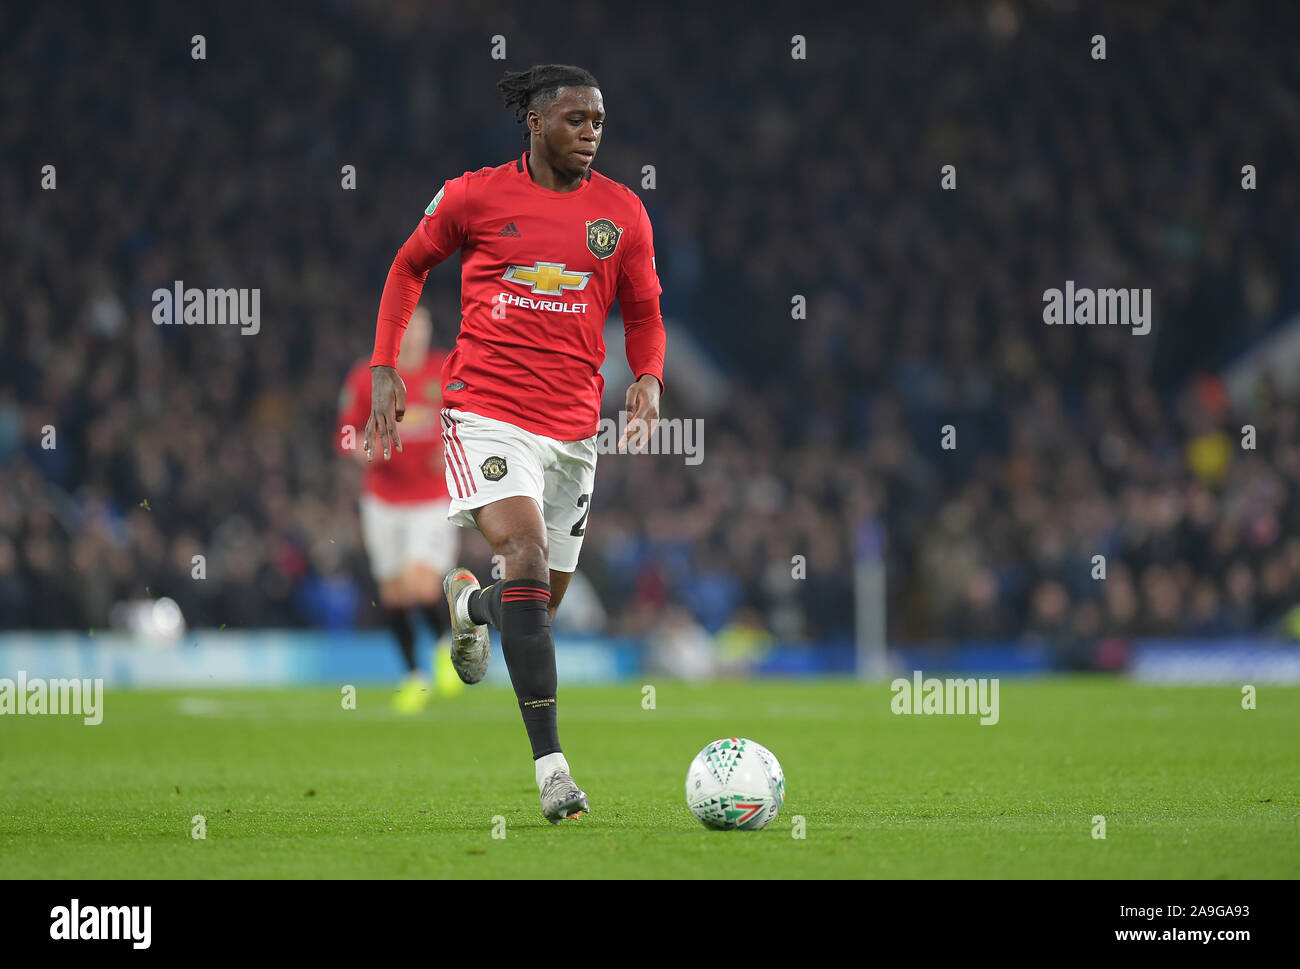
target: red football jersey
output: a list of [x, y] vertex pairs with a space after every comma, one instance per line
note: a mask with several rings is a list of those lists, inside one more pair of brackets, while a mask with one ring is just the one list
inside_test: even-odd
[[[566, 441], [588, 438], [597, 432], [604, 381], [598, 370], [605, 359], [604, 325], [615, 298], [624, 308], [654, 299], [654, 319], [625, 322], [632, 327], [647, 325], [628, 346], [635, 377], [649, 372], [662, 382], [664, 339], [656, 301], [662, 290], [655, 265], [652, 229], [643, 203], [629, 188], [592, 170], [572, 192], [556, 192], [535, 184], [527, 168], [527, 151], [518, 160], [448, 179], [429, 205], [421, 223], [403, 251], [418, 251], [404, 276], [411, 282], [459, 249], [462, 254], [462, 322], [456, 345], [445, 361], [442, 375], [443, 405], [501, 420], [535, 433]], [[373, 364], [394, 350], [377, 346]], [[419, 288], [401, 300], [413, 305]]]
[[[363, 480], [363, 491], [385, 501], [397, 503], [423, 502], [449, 498], [445, 474], [440, 415], [441, 406], [440, 373], [445, 358], [441, 352], [431, 349], [422, 367], [416, 370], [398, 368], [406, 389], [406, 411], [397, 429], [404, 449], [399, 453], [394, 447], [389, 461], [383, 460], [381, 445], [376, 440], [376, 453], [367, 465]], [[356, 451], [364, 448], [364, 429], [371, 412], [371, 377], [369, 360], [361, 360], [349, 371], [340, 397], [336, 448], [342, 452], [345, 428], [351, 427]]]

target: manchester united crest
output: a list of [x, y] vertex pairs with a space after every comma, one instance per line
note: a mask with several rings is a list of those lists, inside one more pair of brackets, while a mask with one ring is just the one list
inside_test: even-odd
[[504, 457], [493, 456], [486, 459], [481, 465], [481, 472], [486, 479], [493, 482], [501, 480], [507, 473], [507, 463]]
[[615, 226], [611, 220], [602, 218], [594, 221], [586, 222], [587, 230], [587, 244], [589, 251], [598, 258], [603, 259], [608, 257], [614, 253], [620, 240], [623, 228]]

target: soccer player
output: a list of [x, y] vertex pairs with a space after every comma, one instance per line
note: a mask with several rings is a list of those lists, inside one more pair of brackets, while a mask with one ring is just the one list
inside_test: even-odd
[[[441, 405], [440, 374], [444, 356], [431, 348], [432, 322], [428, 309], [418, 306], [411, 317], [396, 365], [402, 382], [407, 389], [404, 452], [391, 462], [367, 465], [363, 480], [360, 512], [364, 543], [388, 622], [401, 651], [407, 674], [393, 701], [399, 713], [417, 713], [429, 699], [429, 687], [416, 658], [411, 608], [421, 609], [438, 641], [448, 626], [441, 604], [443, 574], [456, 563], [458, 545], [458, 531], [447, 519], [450, 498], [446, 483], [439, 411]], [[360, 457], [363, 452], [351, 444], [371, 411], [371, 383], [368, 360], [359, 361], [349, 372], [340, 397], [338, 446], [342, 452]], [[435, 649], [434, 668], [439, 660]]]
[[483, 678], [489, 661], [488, 625], [500, 630], [503, 652], [531, 746], [543, 814], [553, 823], [589, 810], [587, 796], [573, 780], [559, 741], [556, 706], [557, 679], [551, 622], [575, 570], [589, 518], [595, 473], [606, 315], [617, 298], [624, 319], [627, 357], [635, 380], [624, 396], [630, 417], [618, 449], [642, 438], [658, 419], [665, 343], [651, 225], [643, 204], [631, 190], [591, 169], [604, 132], [605, 112], [600, 86], [590, 72], [567, 65], [542, 65], [523, 72], [507, 72], [497, 86], [525, 129], [528, 151], [506, 164], [465, 173], [444, 183], [394, 260], [381, 298], [372, 366], [372, 411], [364, 439], [368, 455], [378, 434], [385, 459], [403, 445], [396, 425], [406, 409], [405, 391], [392, 367], [407, 322], [430, 268], [460, 249], [462, 321], [456, 345], [444, 364], [442, 422], [453, 523], [479, 529], [503, 565], [503, 579], [483, 589], [468, 569], [453, 569], [443, 580], [452, 622], [452, 660], [462, 680], [470, 684]]

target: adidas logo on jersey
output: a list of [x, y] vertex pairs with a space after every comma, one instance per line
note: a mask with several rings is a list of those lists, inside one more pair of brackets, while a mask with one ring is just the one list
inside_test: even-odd
[[498, 233], [499, 237], [521, 237], [521, 234], [513, 221], [509, 223]]

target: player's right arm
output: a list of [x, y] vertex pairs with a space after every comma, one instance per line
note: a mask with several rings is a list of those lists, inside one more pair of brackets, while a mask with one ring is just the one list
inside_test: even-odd
[[372, 458], [374, 436], [382, 442], [385, 461], [389, 459], [394, 444], [399, 452], [402, 444], [395, 425], [403, 418], [405, 409], [405, 388], [396, 370], [402, 335], [419, 300], [429, 270], [459, 248], [465, 240], [466, 178], [462, 177], [447, 181], [428, 206], [420, 223], [398, 252], [389, 271], [380, 302], [374, 351], [371, 361], [371, 412], [365, 428], [364, 448], [368, 461]]

